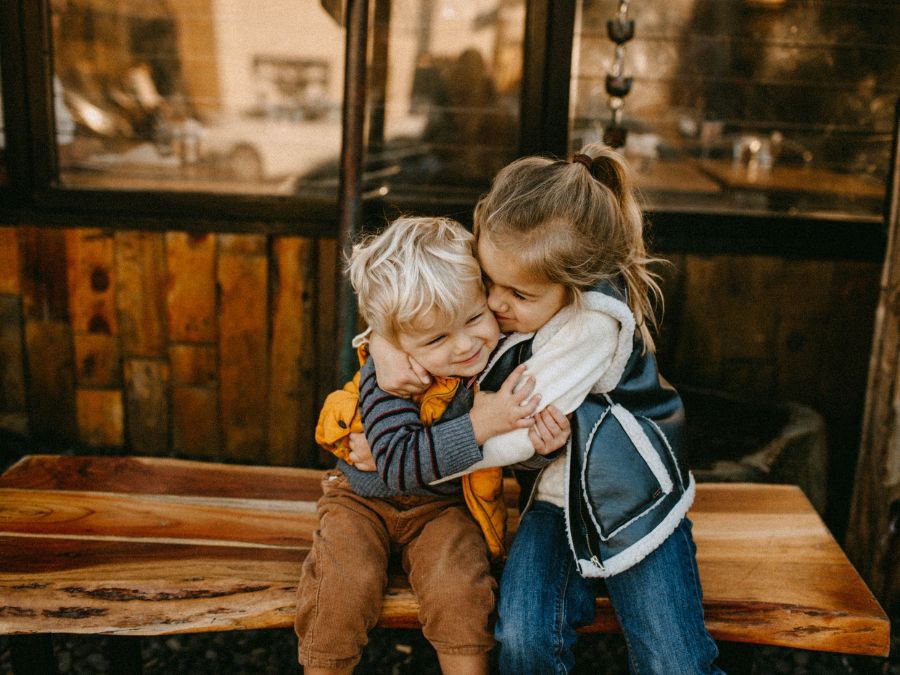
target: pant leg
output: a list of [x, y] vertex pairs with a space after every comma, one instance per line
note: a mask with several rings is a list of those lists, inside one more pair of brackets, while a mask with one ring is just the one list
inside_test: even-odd
[[517, 530], [501, 580], [498, 624], [495, 634], [499, 644], [499, 670], [506, 675], [561, 674], [570, 672], [575, 664], [573, 649], [578, 636], [575, 629], [590, 622], [594, 618], [598, 581], [583, 579], [578, 573], [567, 543], [563, 510], [551, 504], [537, 500], [523, 516]]
[[[403, 564], [419, 604], [423, 634], [440, 654], [485, 654], [495, 646], [491, 622], [495, 604], [496, 582], [491, 574], [486, 545], [481, 531], [461, 500], [451, 506], [446, 503], [436, 509], [422, 509], [421, 514], [409, 511], [411, 539], [403, 547]], [[402, 522], [397, 530], [404, 530]]]
[[380, 614], [384, 590], [386, 586], [390, 541], [379, 500], [368, 500], [353, 493], [345, 477], [339, 472], [329, 472], [323, 480], [323, 495], [317, 506], [319, 526], [314, 534], [312, 547], [303, 565], [301, 579], [298, 587], [295, 629], [299, 641], [298, 658], [303, 665], [327, 668], [343, 668], [355, 665], [360, 659], [370, 629], [375, 626]]
[[696, 548], [692, 538], [690, 522], [686, 517], [669, 538], [644, 560], [626, 571], [605, 580], [611, 602], [623, 631], [628, 646], [629, 666], [632, 673], [643, 675], [690, 675], [723, 673], [714, 663], [718, 655], [717, 646], [708, 633], [703, 620], [702, 594], [695, 556]]

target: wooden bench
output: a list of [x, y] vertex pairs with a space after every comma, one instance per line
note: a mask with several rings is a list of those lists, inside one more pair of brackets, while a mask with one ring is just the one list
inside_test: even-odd
[[[316, 526], [315, 502], [320, 492], [320, 470], [241, 466], [165, 459], [110, 457], [32, 456], [20, 460], [0, 477], [0, 634], [79, 634], [150, 635], [292, 626], [295, 587]], [[886, 656], [889, 648], [889, 620], [801, 491], [785, 484], [700, 484], [692, 511], [707, 623], [714, 638], [721, 640], [868, 655]], [[391, 577], [380, 622], [384, 627], [418, 627], [416, 602], [402, 574]], [[584, 631], [616, 631], [618, 626], [607, 598], [599, 597], [595, 622]]]

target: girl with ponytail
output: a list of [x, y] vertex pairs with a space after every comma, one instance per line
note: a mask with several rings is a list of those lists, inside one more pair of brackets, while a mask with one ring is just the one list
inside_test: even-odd
[[[461, 472], [492, 466], [512, 466], [522, 486], [521, 520], [502, 574], [496, 631], [501, 672], [511, 675], [571, 672], [578, 627], [592, 622], [597, 596], [605, 587], [625, 636], [631, 672], [664, 675], [723, 672], [714, 664], [719, 651], [704, 626], [701, 591], [688, 512], [696, 489], [682, 452], [684, 412], [680, 396], [658, 372], [651, 331], [655, 326], [653, 306], [661, 297], [644, 240], [643, 219], [625, 160], [609, 147], [588, 144], [570, 162], [540, 157], [520, 158], [501, 170], [474, 211], [478, 256], [488, 291], [488, 304], [506, 335], [479, 379], [481, 390], [497, 389], [517, 365], [523, 361], [541, 399], [538, 410], [551, 404], [570, 417], [571, 435], [565, 448], [550, 456], [537, 455], [523, 428], [493, 438], [482, 445], [482, 459]], [[375, 337], [371, 345], [381, 389], [401, 397], [417, 392], [427, 378], [416, 364]]]

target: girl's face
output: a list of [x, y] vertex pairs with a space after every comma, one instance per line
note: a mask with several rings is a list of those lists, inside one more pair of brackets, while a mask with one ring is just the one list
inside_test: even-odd
[[487, 237], [481, 236], [477, 244], [478, 255], [488, 290], [488, 305], [495, 315], [502, 331], [528, 333], [536, 331], [561, 309], [570, 302], [569, 293], [563, 284], [551, 283], [526, 273], [518, 263], [514, 254], [501, 251]]

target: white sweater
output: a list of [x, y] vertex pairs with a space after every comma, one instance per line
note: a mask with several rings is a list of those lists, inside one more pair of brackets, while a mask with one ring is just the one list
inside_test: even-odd
[[[632, 350], [635, 319], [624, 305], [599, 292], [586, 292], [580, 303], [567, 305], [535, 333], [509, 335], [485, 370], [489, 371], [500, 355], [516, 344], [533, 336], [532, 355], [526, 362], [527, 372], [535, 377], [535, 393], [542, 395], [538, 410], [553, 404], [564, 414], [572, 413], [590, 392], [599, 393], [610, 391], [618, 384]], [[517, 464], [534, 456], [535, 452], [526, 429], [518, 429], [489, 439], [483, 446], [483, 459], [470, 467], [466, 473], [482, 468]], [[543, 471], [536, 498], [564, 506], [564, 452]]]

